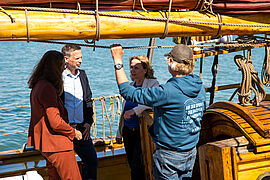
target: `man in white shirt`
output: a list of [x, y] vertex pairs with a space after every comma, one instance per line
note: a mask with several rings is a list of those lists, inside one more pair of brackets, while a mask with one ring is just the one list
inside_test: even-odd
[[82, 54], [80, 46], [72, 45], [66, 45], [62, 48], [62, 52], [64, 55], [66, 64], [66, 68], [63, 73], [64, 88], [64, 92], [61, 97], [68, 112], [68, 116], [70, 125], [83, 133], [83, 139], [79, 141], [74, 139], [74, 149], [75, 151], [83, 161], [83, 169], [82, 178], [83, 180], [96, 179], [97, 177], [97, 157], [95, 149], [92, 142], [90, 131], [93, 120], [92, 115], [93, 117], [92, 100], [92, 93], [89, 84], [88, 79], [84, 70], [79, 69], [82, 62]]

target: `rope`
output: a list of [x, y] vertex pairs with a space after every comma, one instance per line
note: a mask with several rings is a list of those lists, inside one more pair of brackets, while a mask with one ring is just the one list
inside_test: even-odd
[[113, 145], [113, 141], [112, 130], [110, 119], [108, 115], [108, 114], [105, 102], [105, 98], [104, 96], [100, 98], [100, 100], [102, 104], [103, 119], [103, 137], [105, 140], [105, 120], [104, 111], [105, 111], [107, 119], [108, 119], [109, 124], [110, 128], [111, 140], [111, 145]]
[[217, 14], [218, 20], [219, 24], [220, 23], [218, 31], [216, 36], [217, 38], [221, 35], [220, 34], [222, 26], [222, 20], [220, 14]]
[[1, 6], [0, 8], [0, 12], [1, 11], [5, 14], [11, 19], [11, 23], [14, 23], [15, 22], [15, 18], [13, 18], [10, 14], [5, 11], [5, 8], [4, 10]]
[[104, 104], [103, 106], [104, 102], [104, 98], [100, 97], [99, 101], [100, 100], [101, 101], [102, 111], [103, 127], [103, 137], [105, 140], [105, 122], [104, 109]]
[[119, 126], [120, 114], [121, 114], [120, 107], [121, 104], [120, 101], [121, 96], [119, 95], [117, 95], [115, 96], [117, 108], [116, 115], [117, 113], [117, 123]]
[[16, 108], [29, 107], [31, 106], [29, 105], [26, 105], [22, 106], [18, 106], [8, 107], [0, 108], [0, 110], [12, 109]]
[[[111, 95], [110, 100], [110, 106], [109, 110], [111, 111], [111, 114], [115, 114], [114, 111], [114, 99]], [[113, 125], [115, 120], [115, 116], [111, 116], [112, 124]]]
[[80, 15], [81, 9], [81, 7], [79, 1], [77, 1], [77, 2], [78, 15]]
[[[121, 105], [120, 100], [121, 96], [119, 95], [117, 95], [113, 96], [105, 97], [103, 96], [99, 98], [92, 98], [93, 114], [92, 134], [93, 138], [97, 138], [97, 119], [103, 118], [103, 137], [105, 140], [105, 115], [104, 115], [106, 112], [106, 116], [108, 119], [110, 127], [110, 131], [111, 141], [112, 139], [112, 125], [114, 124], [115, 120], [115, 116], [117, 116], [117, 125], [119, 124], [120, 116], [121, 113], [120, 108]], [[101, 117], [96, 117], [96, 101], [99, 100], [101, 101], [101, 105], [103, 110], [102, 115]], [[110, 100], [110, 108], [111, 114], [109, 115], [106, 108], [105, 101], [105, 100], [109, 98]], [[24, 105], [26, 106], [20, 106], [8, 107], [0, 108], [0, 110], [11, 109], [15, 108], [30, 107], [29, 105]], [[21, 131], [10, 133], [0, 135], [0, 137], [3, 136], [15, 134], [25, 132], [27, 132], [27, 130], [23, 131]], [[113, 111], [115, 111], [114, 100], [113, 101], [114, 97], [116, 101], [116, 113]], [[110, 116], [113, 121], [111, 125], [110, 121]]]
[[8, 135], [11, 135], [21, 133], [28, 132], [28, 130], [23, 130], [25, 131], [12, 132], [14, 133], [1, 134], [0, 137]]
[[[245, 58], [241, 55], [235, 55], [234, 60], [237, 65], [242, 73], [242, 78], [241, 87], [237, 89], [238, 93], [238, 98], [240, 103], [246, 106], [250, 105], [259, 106], [259, 104], [265, 97], [265, 91], [263, 87], [262, 81], [258, 78], [258, 74], [255, 70], [249, 57], [247, 59]], [[252, 94], [252, 90], [253, 91], [255, 95], [254, 99], [250, 100]]]
[[99, 12], [98, 7], [99, 9], [98, 4], [98, 0], [96, 0], [96, 8], [95, 12], [96, 26], [96, 34], [95, 38], [91, 41], [85, 40], [84, 41], [89, 44], [94, 44], [93, 47], [93, 51], [95, 51], [96, 46], [95, 42], [98, 41], [99, 41], [100, 37], [100, 19]]
[[168, 26], [170, 18], [170, 14], [172, 5], [172, 0], [169, 0], [169, 7], [167, 20], [165, 24], [164, 34], [163, 34], [161, 38], [160, 36], [160, 39], [164, 39], [168, 34], [168, 28], [169, 30]]
[[143, 2], [144, 1], [140, 0], [140, 4], [143, 11], [144, 10], [145, 12], [149, 12], [144, 8]]
[[265, 46], [265, 56], [263, 65], [261, 75], [261, 77], [263, 84], [267, 86], [268, 88], [270, 85], [270, 48], [269, 46]]
[[133, 0], [132, 11], [136, 10], [135, 9], [136, 0]]
[[[189, 24], [195, 24], [214, 25], [232, 26], [243, 27], [270, 27], [270, 25], [260, 24], [257, 25], [253, 24], [243, 24], [223, 23], [207, 22], [195, 21], [185, 20], [175, 19], [171, 19], [170, 18], [169, 23]], [[128, 15], [118, 14], [103, 12], [99, 12], [99, 15], [102, 16], [118, 17], [122, 18], [126, 18], [144, 20], [148, 20], [155, 21], [166, 22], [167, 20], [167, 18], [150, 17], [137, 15]], [[63, 9], [49, 8], [26, 7], [21, 7], [5, 6], [1, 6], [10, 9], [25, 10], [25, 9], [37, 11], [53, 12], [72, 13], [76, 13], [76, 15], [78, 11], [76, 10]], [[96, 14], [96, 11], [81, 10], [81, 14], [85, 14], [94, 15]]]
[[92, 134], [96, 139], [97, 135], [97, 126], [96, 128], [97, 124], [96, 119], [97, 119], [96, 114], [96, 106], [95, 105], [96, 99], [93, 98], [92, 100], [93, 114], [93, 119], [92, 130]]
[[[143, 11], [148, 12], [144, 7], [143, 2], [142, 0], [139, 0], [141, 7]], [[134, 11], [135, 10], [136, 0], [133, 0], [132, 11]]]
[[[205, 0], [202, 2], [203, 3], [199, 2], [197, 4], [196, 10], [198, 7], [199, 9], [199, 11], [203, 12], [207, 12], [214, 15], [215, 13], [213, 11], [212, 6], [213, 0]], [[199, 7], [200, 3], [202, 3], [201, 4], [200, 9]]]
[[[266, 45], [266, 42], [260, 43], [257, 42], [257, 43], [248, 44], [250, 43], [233, 44], [227, 44], [209, 45], [189, 45], [187, 46], [191, 48], [198, 47], [229, 47], [262, 47]], [[56, 41], [44, 41], [30, 40], [33, 42], [51, 43], [54, 44], [64, 44], [77, 45], [87, 47], [94, 47], [99, 48], [110, 49], [110, 46], [104, 46], [92, 45], [77, 43], [64, 42]], [[121, 48], [125, 49], [151, 49], [168, 48], [172, 48], [175, 46], [129, 46], [131, 47], [128, 46], [124, 47]]]
[[28, 44], [30, 41], [29, 27], [28, 18], [28, 14], [27, 9], [25, 9], [26, 23], [27, 39]]
[[100, 19], [99, 12], [98, 8], [99, 10], [98, 5], [98, 0], [96, 0], [96, 11], [95, 9], [96, 15], [95, 13], [96, 21], [96, 35], [95, 40], [99, 41], [100, 37]]
[[[215, 93], [216, 79], [217, 74], [219, 70], [218, 57], [220, 56], [216, 55], [215, 54], [214, 59], [211, 70], [213, 78], [212, 79], [212, 84], [210, 94], [210, 100], [209, 104], [210, 106], [213, 102]], [[215, 47], [217, 48], [214, 50], [218, 51], [219, 49], [219, 47]]]

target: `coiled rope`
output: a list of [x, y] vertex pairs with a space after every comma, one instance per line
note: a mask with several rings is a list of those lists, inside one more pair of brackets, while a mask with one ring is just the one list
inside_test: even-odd
[[[241, 87], [236, 90], [238, 97], [240, 103], [246, 106], [250, 105], [259, 106], [259, 104], [265, 97], [266, 96], [265, 91], [263, 87], [262, 81], [258, 78], [258, 74], [255, 70], [251, 60], [249, 59], [249, 55], [247, 59], [241, 55], [235, 55], [234, 60], [239, 69], [242, 73], [242, 78]], [[252, 91], [254, 93], [254, 97], [251, 101]], [[235, 92], [230, 99], [231, 100], [235, 94]]]
[[265, 56], [263, 65], [261, 75], [262, 82], [264, 85], [269, 87], [270, 85], [270, 48], [269, 46], [265, 46]]

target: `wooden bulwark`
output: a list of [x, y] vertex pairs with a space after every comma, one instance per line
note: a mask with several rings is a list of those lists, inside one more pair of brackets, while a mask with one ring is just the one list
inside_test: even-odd
[[200, 166], [201, 180], [215, 180], [219, 179], [228, 180], [266, 180], [270, 178], [270, 153], [269, 151], [262, 153], [255, 153], [252, 144], [243, 136], [234, 138], [208, 143], [199, 147], [199, 156]]
[[202, 137], [201, 141], [205, 142], [209, 142], [209, 138], [204, 134], [210, 130], [213, 140], [219, 136], [228, 137], [235, 137], [243, 135], [251, 142], [257, 152], [267, 151], [268, 149], [264, 147], [270, 144], [269, 134], [270, 124], [270, 118], [269, 113], [270, 105], [270, 101], [263, 101], [259, 107], [249, 106], [245, 107], [231, 102], [226, 101], [222, 101], [213, 104], [207, 109], [202, 122], [202, 131], [201, 135]]
[[[127, 162], [125, 151], [123, 145], [114, 144], [113, 146], [95, 146], [97, 152], [98, 158], [98, 170], [97, 179], [102, 180], [119, 179], [130, 179], [130, 169]], [[0, 157], [0, 164], [2, 171], [0, 171], [0, 179], [6, 177], [16, 176], [23, 175], [28, 171], [35, 170], [46, 180], [48, 179], [48, 176], [46, 167], [46, 163], [39, 151], [32, 151], [30, 152], [25, 152], [21, 153], [15, 152], [11, 152], [5, 155], [1, 154]], [[82, 163], [79, 157], [77, 157], [77, 161], [80, 168], [82, 171]]]
[[152, 171], [153, 157], [153, 153], [155, 149], [155, 145], [151, 137], [148, 132], [148, 128], [153, 124], [153, 112], [147, 113], [149, 112], [144, 111], [140, 119], [140, 133], [141, 141], [142, 155], [145, 174], [145, 179], [148, 180], [153, 180], [155, 179]]

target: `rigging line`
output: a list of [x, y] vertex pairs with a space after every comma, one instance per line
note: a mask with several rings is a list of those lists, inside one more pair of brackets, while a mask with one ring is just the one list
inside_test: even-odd
[[99, 13], [98, 0], [96, 0], [96, 11], [95, 9], [96, 15], [95, 13], [96, 21], [96, 36], [94, 40], [95, 40], [99, 41], [100, 37], [100, 18]]
[[95, 107], [96, 103], [95, 105], [96, 99], [92, 99], [92, 103], [93, 113], [93, 119], [92, 130], [92, 134], [96, 139], [97, 135], [97, 130], [96, 125], [97, 127], [96, 119], [97, 121], [96, 112], [96, 105]]
[[79, 15], [81, 11], [81, 7], [79, 1], [77, 1], [77, 3], [78, 15]]
[[21, 133], [28, 132], [28, 130], [23, 130], [25, 131], [12, 132], [14, 133], [1, 134], [0, 137], [10, 135]]
[[138, 0], [140, 1], [141, 8], [146, 12], [149, 12], [144, 8], [143, 1], [142, 0]]
[[8, 107], [0, 108], [0, 110], [11, 109], [16, 108], [29, 107], [31, 106], [29, 105], [23, 105], [25, 106], [20, 106]]
[[[169, 7], [167, 20], [165, 24], [164, 34], [160, 37], [160, 39], [164, 39], [168, 34], [168, 32], [169, 26], [168, 28], [169, 23], [171, 10], [172, 4], [172, 0], [169, 0]], [[166, 15], [166, 12], [165, 13]]]
[[133, 0], [132, 11], [136, 10], [135, 9], [136, 0]]
[[27, 41], [29, 44], [30, 40], [29, 27], [28, 14], [27, 9], [25, 9], [26, 25], [27, 35]]
[[[250, 43], [232, 44], [228, 44], [210, 45], [189, 45], [187, 46], [191, 48], [198, 47], [257, 47], [257, 46], [261, 47], [266, 45], [268, 43], [264, 42], [266, 43], [256, 43], [248, 44]], [[65, 44], [76, 45], [88, 47], [105, 48], [110, 49], [110, 46], [102, 46], [92, 45], [77, 43], [62, 42], [58, 41], [54, 41], [46, 40], [48, 41], [34, 40], [30, 40], [33, 42], [51, 43], [58, 44]], [[132, 47], [126, 46], [128, 47], [121, 47], [124, 49], [152, 49], [167, 48], [171, 48], [175, 46], [130, 46]]]
[[5, 14], [11, 19], [11, 23], [14, 23], [15, 22], [15, 18], [13, 18], [10, 14], [6, 12], [6, 10], [1, 7], [0, 6], [0, 11], [1, 11]]
[[218, 38], [220, 35], [221, 30], [222, 26], [222, 21], [221, 17], [219, 13], [217, 13], [218, 21], [220, 23], [216, 37]]
[[[107, 120], [108, 120], [109, 125], [110, 129], [111, 139], [111, 145], [113, 145], [113, 141], [112, 136], [113, 138], [112, 133], [112, 128], [110, 119], [108, 113], [107, 108], [105, 102], [106, 98], [105, 100], [105, 96], [104, 96], [99, 99], [102, 99], [102, 105], [103, 103], [102, 107], [104, 107], [104, 109], [103, 114], [105, 110]], [[103, 121], [104, 121], [105, 124], [105, 116]], [[113, 117], [112, 115], [111, 118]], [[105, 136], [105, 131], [104, 134]]]
[[[169, 22], [170, 23], [190, 24], [195, 24], [214, 25], [232, 26], [243, 27], [270, 27], [270, 25], [261, 24], [255, 25], [257, 24], [243, 24], [223, 23], [208, 22], [194, 21], [186, 20], [174, 19], [170, 19]], [[118, 14], [103, 12], [99, 12], [99, 15], [102, 16], [118, 17], [122, 18], [126, 18], [144, 20], [148, 20], [155, 21], [166, 22], [167, 20], [167, 18], [163, 18], [151, 17], [136, 15], [128, 15]], [[5, 6], [1, 6], [10, 9], [25, 10], [25, 9], [38, 11], [53, 12], [73, 13], [76, 13], [76, 15], [78, 11], [76, 10], [62, 9], [50, 8], [43, 8], [25, 7], [21, 7]], [[95, 11], [83, 10], [82, 9], [81, 14], [86, 14], [95, 15], [96, 13]]]

